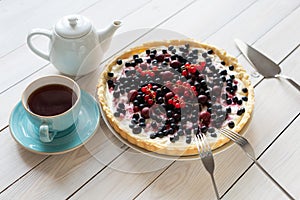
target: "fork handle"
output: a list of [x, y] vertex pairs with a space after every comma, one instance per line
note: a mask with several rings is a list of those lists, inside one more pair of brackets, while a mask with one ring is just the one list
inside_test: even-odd
[[256, 159], [253, 160], [257, 167], [266, 175], [270, 178], [273, 182], [274, 183], [280, 188], [283, 193], [285, 193], [286, 196], [290, 198], [288, 199], [295, 200], [295, 198], [291, 196], [292, 195], [288, 193], [275, 179], [262, 167]]
[[217, 199], [218, 200], [220, 200], [219, 192], [218, 191], [215, 180], [213, 174], [209, 174], [211, 175], [211, 179], [213, 184], [214, 189]]
[[294, 80], [290, 77], [284, 75], [278, 74], [277, 77], [280, 77], [285, 79], [292, 85], [297, 89], [298, 89], [299, 92], [300, 90], [300, 85]]

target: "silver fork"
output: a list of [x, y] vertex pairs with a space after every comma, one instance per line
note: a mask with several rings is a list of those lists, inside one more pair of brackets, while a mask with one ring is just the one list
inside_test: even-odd
[[198, 150], [199, 154], [201, 158], [202, 162], [206, 169], [209, 173], [210, 174], [214, 189], [217, 199], [219, 200], [220, 198], [216, 184], [213, 173], [214, 173], [214, 161], [212, 152], [210, 147], [205, 136], [201, 133], [197, 134], [195, 134], [195, 140]]
[[290, 195], [274, 178], [260, 165], [255, 156], [254, 150], [246, 138], [235, 132], [225, 128], [223, 128], [219, 130], [222, 134], [234, 142], [239, 145], [249, 158], [255, 163], [257, 167], [275, 183], [281, 190], [284, 193], [291, 199], [294, 200], [295, 198]]

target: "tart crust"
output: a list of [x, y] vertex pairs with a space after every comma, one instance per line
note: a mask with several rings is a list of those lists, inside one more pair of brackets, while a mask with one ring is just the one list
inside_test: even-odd
[[[97, 88], [98, 99], [102, 107], [103, 112], [110, 124], [117, 133], [126, 140], [131, 143], [149, 151], [161, 154], [176, 156], [185, 156], [198, 154], [198, 149], [194, 142], [184, 145], [176, 145], [176, 143], [172, 143], [172, 145], [165, 144], [160, 142], [159, 138], [154, 139], [146, 138], [142, 138], [137, 135], [130, 133], [120, 125], [118, 119], [113, 114], [108, 104], [107, 93], [107, 88], [108, 72], [114, 72], [112, 67], [116, 66], [116, 61], [119, 59], [127, 59], [132, 57], [133, 55], [141, 53], [148, 49], [164, 46], [167, 47], [170, 45], [177, 46], [184, 45], [188, 43], [190, 47], [207, 49], [208, 50], [212, 50], [219, 58], [227, 63], [227, 65], [233, 65], [235, 70], [238, 74], [239, 78], [248, 90], [247, 101], [244, 106], [246, 111], [241, 116], [235, 126], [232, 130], [239, 133], [250, 119], [254, 106], [254, 90], [250, 82], [249, 77], [244, 68], [238, 63], [237, 59], [227, 54], [226, 51], [220, 49], [214, 46], [193, 40], [169, 40], [167, 41], [157, 41], [145, 43], [140, 46], [135, 47], [117, 56], [110, 61], [100, 76]], [[214, 150], [229, 142], [229, 139], [220, 134], [216, 142], [210, 142], [210, 147]], [[124, 66], [120, 66], [120, 68], [114, 68], [115, 69], [119, 70]]]

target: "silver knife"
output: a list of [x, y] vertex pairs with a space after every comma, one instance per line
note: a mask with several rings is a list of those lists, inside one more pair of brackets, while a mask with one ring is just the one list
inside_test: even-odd
[[300, 91], [300, 85], [295, 81], [291, 78], [280, 74], [281, 72], [281, 68], [277, 64], [261, 53], [246, 43], [238, 39], [234, 40], [237, 46], [241, 51], [242, 53], [252, 66], [262, 75], [266, 78], [283, 78], [287, 80], [295, 87]]

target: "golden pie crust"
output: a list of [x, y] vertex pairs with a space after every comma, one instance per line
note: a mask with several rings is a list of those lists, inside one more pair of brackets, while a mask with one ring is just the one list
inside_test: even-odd
[[[169, 45], [177, 46], [189, 44], [191, 48], [200, 48], [208, 50], [213, 50], [214, 54], [218, 56], [221, 60], [225, 61], [227, 67], [228, 66], [233, 65], [236, 73], [236, 77], [243, 82], [244, 86], [248, 89], [247, 96], [248, 100], [242, 104], [245, 109], [245, 113], [238, 117], [234, 127], [232, 130], [236, 132], [240, 132], [249, 120], [254, 107], [254, 90], [250, 82], [249, 77], [244, 68], [238, 63], [237, 59], [229, 55], [223, 50], [211, 45], [198, 42], [194, 40], [171, 40], [167, 41], [157, 41], [145, 43], [122, 53], [111, 60], [106, 66], [106, 67], [100, 76], [97, 88], [98, 99], [101, 105], [103, 113], [108, 121], [115, 131], [117, 133], [123, 138], [132, 144], [152, 152], [168, 155], [179, 156], [195, 155], [199, 152], [193, 140], [190, 144], [181, 145], [183, 144], [170, 143], [160, 142], [161, 138], [157, 138], [153, 139], [141, 137], [137, 134], [130, 133], [130, 130], [120, 126], [119, 119], [114, 116], [111, 109], [108, 105], [108, 100], [107, 96], [108, 90], [107, 88], [108, 72], [112, 72], [122, 70], [123, 66], [121, 64], [118, 68], [116, 63], [118, 59], [130, 59], [133, 55], [141, 53], [148, 49], [154, 49], [163, 47], [168, 48]], [[229, 142], [229, 139], [220, 134], [217, 139], [217, 141], [209, 142], [212, 150], [214, 150]]]

